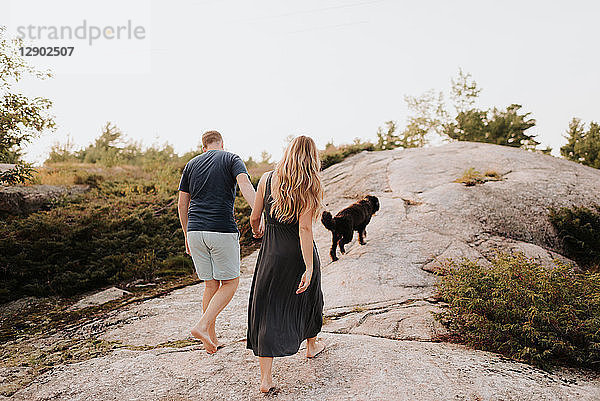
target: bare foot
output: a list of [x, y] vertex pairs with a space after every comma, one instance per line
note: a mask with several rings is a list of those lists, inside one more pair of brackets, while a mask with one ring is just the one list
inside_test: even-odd
[[306, 354], [307, 358], [314, 358], [325, 349], [325, 344], [321, 339], [317, 339], [312, 347], [307, 344], [307, 352]]
[[217, 348], [211, 340], [207, 329], [203, 330], [197, 325], [191, 330], [191, 334], [196, 338], [200, 340], [203, 344], [207, 353], [212, 354], [216, 352]]
[[212, 343], [219, 349], [223, 348], [225, 345], [226, 344], [221, 342], [214, 336], [211, 335], [209, 336]]
[[272, 379], [261, 381], [260, 387], [260, 391], [263, 393], [268, 393], [273, 389], [275, 388], [274, 383], [273, 385]]

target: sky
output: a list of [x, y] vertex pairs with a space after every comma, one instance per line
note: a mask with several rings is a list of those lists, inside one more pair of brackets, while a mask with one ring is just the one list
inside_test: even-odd
[[51, 145], [70, 137], [79, 148], [92, 142], [106, 121], [114, 122], [129, 138], [146, 144], [170, 142], [179, 154], [197, 147], [204, 130], [217, 129], [224, 135], [226, 149], [246, 158], [266, 150], [279, 159], [287, 136], [303, 134], [313, 137], [318, 145], [347, 143], [356, 138], [375, 140], [377, 128], [392, 119], [403, 128], [408, 112], [403, 95], [418, 95], [430, 89], [446, 90], [460, 68], [472, 75], [482, 89], [479, 107], [504, 107], [517, 102], [538, 121], [532, 131], [543, 144], [558, 149], [565, 141], [563, 136], [571, 118], [577, 117], [587, 122], [600, 120], [600, 54], [597, 50], [600, 3], [593, 1], [557, 1], [341, 0], [267, 1], [219, 0], [121, 1], [43, 0], [1, 0], [0, 25], [8, 25], [10, 33], [16, 35], [18, 26], [81, 26], [82, 22], [102, 28], [130, 24], [144, 28], [144, 38], [96, 39], [90, 46], [89, 39], [25, 39], [29, 45], [74, 46], [73, 57], [29, 57], [25, 58], [40, 69], [50, 68], [55, 76], [45, 81], [26, 79], [16, 89], [30, 95], [51, 98], [58, 129], [28, 145], [26, 159], [42, 163]]

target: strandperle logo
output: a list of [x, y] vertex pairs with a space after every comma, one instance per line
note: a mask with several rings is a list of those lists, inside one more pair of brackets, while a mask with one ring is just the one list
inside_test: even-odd
[[59, 26], [47, 25], [36, 25], [20, 26], [16, 27], [17, 37], [24, 40], [85, 40], [91, 46], [95, 41], [102, 40], [142, 40], [146, 38], [146, 29], [140, 25], [134, 25], [130, 19], [125, 25], [104, 25], [106, 26], [91, 25], [84, 19], [81, 25], [74, 26], [65, 25]]

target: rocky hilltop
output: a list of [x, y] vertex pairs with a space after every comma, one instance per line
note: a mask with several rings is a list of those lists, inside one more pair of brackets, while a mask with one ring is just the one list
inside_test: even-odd
[[0, 213], [5, 212], [9, 214], [27, 214], [42, 209], [48, 209], [52, 207], [52, 204], [64, 197], [69, 197], [86, 192], [90, 187], [86, 185], [74, 185], [68, 188], [63, 186], [45, 185], [34, 185], [28, 186], [18, 185], [16, 186], [0, 186]]
[[[547, 217], [548, 207], [600, 203], [600, 171], [553, 157], [495, 145], [462, 142], [433, 148], [362, 153], [324, 170], [327, 209], [334, 213], [368, 192], [380, 197], [381, 209], [368, 227], [367, 245], [360, 247], [355, 238], [339, 261], [332, 263], [329, 258], [330, 234], [319, 224], [315, 234], [321, 257], [325, 310], [324, 338], [329, 346], [316, 360], [307, 361], [301, 353], [274, 361], [275, 379], [279, 387], [278, 400], [600, 400], [600, 378], [591, 372], [563, 369], [548, 372], [489, 353], [438, 341], [444, 331], [430, 315], [439, 308], [435, 296], [435, 277], [431, 272], [446, 258], [466, 257], [486, 263], [496, 249], [518, 250], [547, 264], [561, 253], [560, 244]], [[218, 333], [228, 344], [215, 355], [207, 355], [198, 342], [176, 347], [189, 337], [189, 330], [201, 314], [202, 285], [193, 285], [112, 313], [108, 319], [96, 321], [65, 335], [120, 342], [128, 347], [80, 363], [64, 365], [47, 372], [12, 397], [16, 400], [66, 399], [71, 400], [234, 400], [263, 399], [258, 392], [258, 360], [245, 348], [246, 308], [256, 253], [244, 259], [239, 291], [218, 320]], [[499, 180], [469, 187], [454, 182], [470, 166], [480, 171], [496, 171]]]

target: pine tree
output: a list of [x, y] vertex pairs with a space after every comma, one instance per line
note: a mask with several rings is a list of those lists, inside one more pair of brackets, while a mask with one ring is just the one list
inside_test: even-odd
[[569, 125], [566, 136], [567, 142], [560, 150], [562, 156], [570, 160], [595, 168], [600, 168], [600, 124], [595, 122], [591, 122], [587, 131], [585, 129], [585, 124], [579, 119], [573, 118]]

